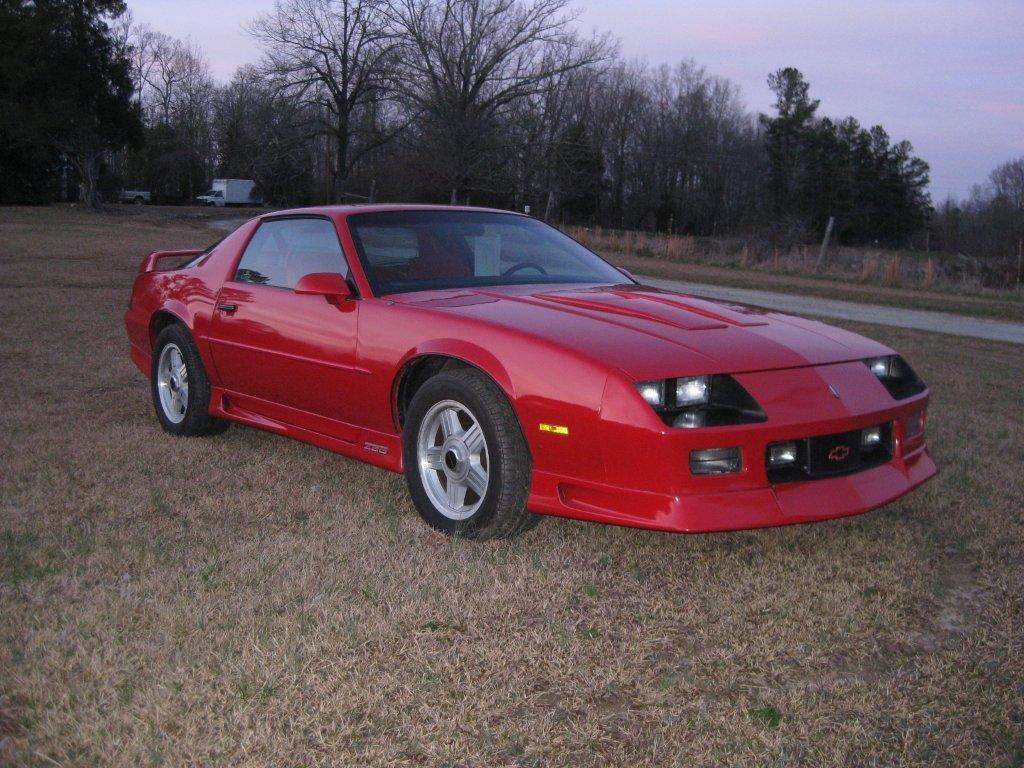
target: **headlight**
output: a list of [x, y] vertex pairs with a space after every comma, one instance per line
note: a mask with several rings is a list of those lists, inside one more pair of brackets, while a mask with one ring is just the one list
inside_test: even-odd
[[869, 358], [863, 361], [866, 365], [885, 387], [894, 399], [904, 399], [920, 393], [925, 390], [926, 386], [904, 359], [897, 355]]
[[705, 403], [708, 401], [708, 395], [709, 389], [707, 376], [693, 377], [676, 379], [676, 404], [679, 406], [687, 406]]
[[705, 375], [639, 382], [635, 385], [639, 394], [658, 414], [667, 425], [679, 428], [690, 428], [760, 422], [766, 420], [765, 414], [757, 403], [741, 385], [728, 375]]
[[636, 386], [642, 398], [649, 404], [656, 409], [664, 407], [665, 403], [665, 380], [638, 382]]

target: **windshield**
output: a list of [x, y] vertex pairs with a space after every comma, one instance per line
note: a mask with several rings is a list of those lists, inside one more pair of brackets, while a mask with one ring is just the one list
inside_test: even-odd
[[519, 215], [486, 212], [430, 210], [426, 211], [399, 211], [356, 214], [348, 217], [348, 224], [366, 275], [375, 294], [490, 285], [511, 285], [537, 283], [587, 283], [620, 284], [628, 281], [623, 274], [596, 255], [557, 230], [537, 220]]

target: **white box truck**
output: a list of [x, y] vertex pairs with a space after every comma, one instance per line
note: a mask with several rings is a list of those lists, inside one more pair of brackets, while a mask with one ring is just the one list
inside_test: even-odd
[[196, 197], [197, 201], [205, 205], [222, 207], [229, 205], [262, 205], [262, 200], [252, 194], [256, 183], [252, 180], [246, 179], [213, 179], [210, 190]]

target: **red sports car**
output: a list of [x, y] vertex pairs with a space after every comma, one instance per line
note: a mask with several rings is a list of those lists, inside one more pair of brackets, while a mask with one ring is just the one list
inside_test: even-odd
[[163, 428], [176, 436], [221, 433], [231, 420], [286, 435], [405, 474], [414, 504], [426, 522], [443, 532], [481, 539], [515, 535], [546, 514], [669, 531], [716, 531], [815, 521], [863, 512], [897, 499], [937, 472], [924, 441], [928, 388], [901, 357], [875, 341], [810, 320], [643, 286], [554, 228], [530, 217], [502, 211], [451, 207], [376, 205], [313, 208], [260, 215], [204, 251], [158, 251], [143, 259], [125, 318], [133, 361], [150, 378], [156, 414]]

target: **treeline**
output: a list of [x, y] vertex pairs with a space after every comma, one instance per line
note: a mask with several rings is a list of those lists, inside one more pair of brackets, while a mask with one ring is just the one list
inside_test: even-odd
[[992, 171], [986, 184], [976, 185], [968, 199], [962, 202], [949, 198], [940, 205], [934, 213], [930, 229], [935, 247], [946, 252], [966, 255], [987, 261], [1004, 260], [1009, 262], [1009, 282], [1020, 284], [1024, 278], [1021, 259], [1024, 254], [1024, 156], [1001, 165]]
[[[121, 188], [147, 188], [159, 202], [189, 202], [216, 176], [254, 178], [265, 200], [280, 205], [377, 199], [464, 203], [523, 209], [555, 221], [702, 235], [753, 235], [782, 245], [819, 240], [832, 217], [835, 242], [903, 247], [924, 242], [933, 211], [927, 190], [928, 167], [905, 141], [892, 141], [882, 127], [823, 117], [802, 73], [790, 67], [768, 76], [777, 101], [771, 115], [754, 115], [745, 108], [735, 85], [686, 59], [673, 67], [622, 61], [610, 36], [578, 33], [568, 0], [283, 0], [247, 27], [262, 48], [260, 61], [240, 68], [226, 85], [215, 83], [202, 50], [136, 24], [117, 0], [39, 0], [4, 4], [0, 24], [0, 129], [0, 200], [40, 200], [73, 194], [79, 181], [94, 201]], [[957, 243], [968, 244], [979, 207], [972, 202], [958, 207]], [[48, 110], [52, 83], [79, 96]], [[104, 106], [81, 96], [102, 87], [107, 83]], [[80, 51], [78, 58], [32, 52]], [[96, 61], [83, 69], [83, 50]], [[88, 116], [92, 108], [103, 110], [103, 119]]]

